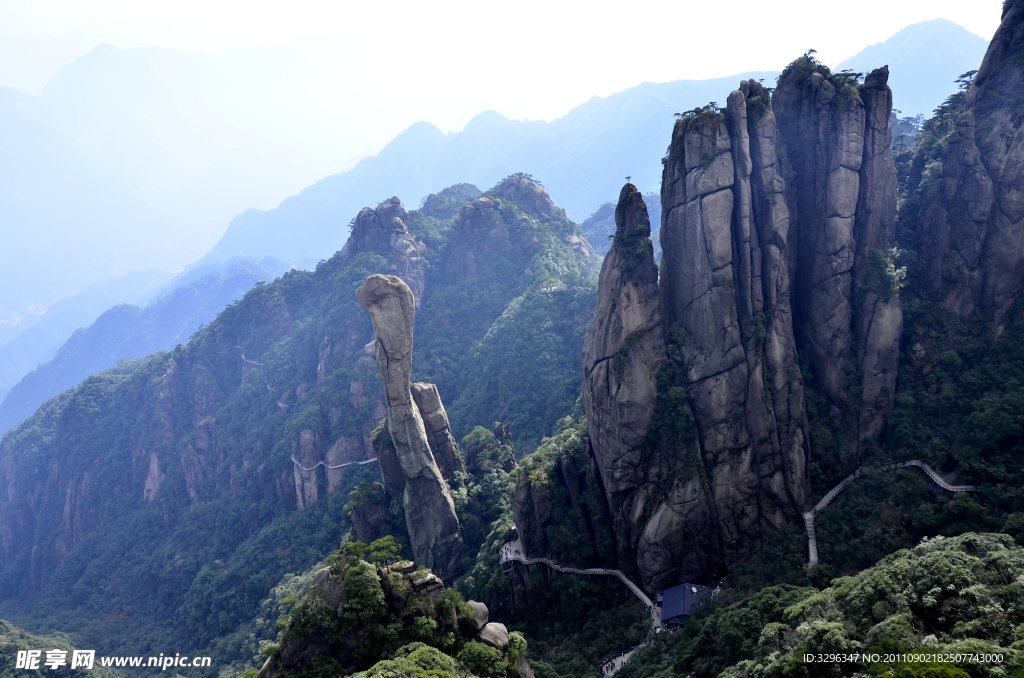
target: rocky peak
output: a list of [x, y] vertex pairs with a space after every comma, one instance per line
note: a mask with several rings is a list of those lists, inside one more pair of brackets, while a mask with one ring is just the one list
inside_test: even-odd
[[[896, 212], [896, 178], [891, 149], [891, 93], [887, 85], [888, 68], [875, 69], [861, 85], [854, 74], [833, 74], [806, 54], [788, 67], [780, 77], [773, 101], [784, 151], [780, 160], [796, 249], [789, 262], [794, 285], [793, 310], [799, 348], [808, 358], [815, 383], [841, 418], [852, 417], [856, 422], [841, 443], [845, 464], [852, 468], [857, 462], [862, 441], [880, 433], [885, 413], [892, 407], [902, 321], [897, 282], [893, 277], [894, 235]], [[853, 373], [845, 367], [851, 363], [857, 366]]]
[[619, 493], [636, 488], [644, 443], [651, 427], [657, 393], [656, 374], [666, 355], [658, 288], [658, 270], [654, 263], [648, 214], [643, 198], [634, 185], [627, 183], [621, 191], [615, 214], [617, 228], [612, 247], [604, 260], [599, 278], [598, 297], [594, 318], [585, 336], [583, 354], [583, 394], [592, 448], [608, 499], [613, 504], [619, 502]]
[[[807, 499], [808, 438], [790, 306], [790, 223], [776, 146], [776, 121], [767, 93], [758, 83], [745, 82], [729, 95], [726, 109], [701, 109], [677, 122], [665, 165], [662, 188], [662, 301], [676, 376], [674, 385], [684, 389], [696, 423], [696, 450], [679, 452], [689, 480], [675, 483], [665, 503], [655, 511], [640, 543], [639, 557], [654, 579], [666, 583], [681, 576], [706, 577], [714, 564], [737, 559], [797, 514]], [[686, 534], [699, 546], [692, 551], [675, 535]]]
[[364, 252], [377, 252], [385, 255], [388, 260], [388, 272], [404, 279], [413, 292], [417, 309], [423, 297], [425, 283], [424, 260], [427, 247], [412, 236], [403, 220], [409, 216], [397, 195], [379, 204], [375, 209], [365, 208], [355, 217], [345, 251], [350, 258]]
[[[676, 121], [664, 166], [661, 197], [661, 271], [654, 264], [647, 207], [633, 185], [623, 187], [615, 210], [616, 232], [601, 269], [596, 313], [584, 343], [583, 391], [590, 450], [610, 514], [620, 567], [636, 570], [649, 591], [684, 581], [704, 581], [755, 550], [786, 524], [797, 523], [811, 500], [809, 469], [811, 446], [802, 363], [806, 355], [817, 391], [825, 396], [841, 446], [827, 451], [832, 468], [856, 460], [862, 440], [879, 434], [894, 393], [902, 315], [892, 263], [897, 182], [891, 150], [891, 95], [884, 66], [868, 74], [862, 85], [855, 74], [834, 74], [806, 55], [786, 69], [774, 94], [755, 81], [742, 81], [725, 105], [694, 109]], [[544, 514], [534, 492], [532, 516]], [[519, 492], [517, 508], [531, 498]]]
[[554, 206], [547, 191], [528, 175], [521, 173], [517, 173], [507, 177], [498, 184], [490, 193], [500, 198], [520, 203], [527, 212], [539, 218], [547, 218], [553, 214]]
[[377, 251], [390, 246], [392, 235], [396, 230], [400, 232], [405, 231], [403, 219], [407, 218], [407, 213], [398, 196], [393, 197], [380, 203], [375, 209], [365, 208], [358, 213], [354, 220], [346, 249], [351, 257], [362, 252]]

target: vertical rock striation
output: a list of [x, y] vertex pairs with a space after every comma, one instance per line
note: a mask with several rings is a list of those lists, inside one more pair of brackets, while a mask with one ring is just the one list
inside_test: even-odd
[[936, 192], [919, 233], [924, 267], [932, 292], [964, 322], [981, 309], [998, 327], [1024, 282], [1024, 4], [1018, 0], [1005, 2], [1002, 20], [968, 92], [954, 130], [947, 140], [942, 166], [941, 189]]
[[617, 493], [637, 487], [644, 443], [651, 428], [657, 391], [656, 374], [665, 357], [665, 346], [658, 292], [658, 270], [654, 263], [647, 210], [640, 193], [632, 184], [626, 184], [621, 191], [616, 212], [616, 232], [613, 245], [603, 263], [599, 279], [598, 298], [594, 319], [585, 336], [583, 351], [584, 404], [590, 419], [589, 433], [606, 492], [610, 501]]
[[707, 514], [713, 517], [714, 540], [704, 537], [705, 564], [735, 560], [796, 514], [807, 500], [807, 436], [802, 387], [793, 338], [789, 271], [789, 219], [775, 147], [775, 122], [767, 92], [758, 83], [744, 82], [729, 97], [725, 111], [704, 110], [677, 122], [665, 166], [662, 189], [662, 300], [673, 356], [679, 367], [677, 383], [685, 389], [696, 422], [700, 461], [694, 464], [706, 480], [690, 492], [695, 495], [706, 492]]
[[[624, 569], [636, 569], [649, 591], [686, 581], [706, 581], [758, 548], [786, 523], [797, 523], [812, 501], [808, 468], [811, 448], [805, 387], [823, 396], [840, 447], [827, 449], [829, 469], [857, 462], [862, 442], [879, 434], [893, 401], [902, 319], [895, 266], [896, 175], [891, 150], [891, 98], [886, 67], [869, 73], [862, 85], [853, 74], [834, 74], [805, 55], [786, 69], [774, 94], [756, 82], [743, 81], [722, 110], [713, 105], [690, 112], [676, 122], [663, 172], [660, 277], [654, 262], [647, 209], [633, 185], [625, 185], [616, 210], [616, 234], [600, 274], [597, 309], [584, 344], [583, 389], [590, 448], [612, 520], [618, 558]], [[807, 360], [813, 381], [805, 385], [801, 364]], [[533, 492], [533, 514], [540, 514], [541, 493]]]
[[[624, 502], [641, 503], [634, 496], [636, 489], [645, 482], [648, 471], [645, 446], [652, 427], [657, 391], [657, 372], [666, 357], [666, 352], [658, 289], [658, 270], [654, 263], [647, 208], [637, 188], [628, 182], [622, 189], [615, 212], [616, 230], [612, 246], [602, 264], [595, 315], [585, 337], [583, 351], [583, 399], [587, 414], [591, 447], [609, 506], [617, 519], [616, 529], [621, 535], [636, 532], [633, 521], [622, 519]], [[636, 544], [636, 537], [626, 537], [619, 540], [620, 559]]]
[[423, 420], [429, 445], [435, 460], [445, 479], [451, 479], [456, 471], [465, 472], [465, 467], [456, 442], [452, 434], [448, 417], [436, 385], [429, 383], [412, 383], [411, 388], [412, 396]]
[[[447, 578], [457, 572], [463, 549], [461, 530], [450, 492], [432, 452], [428, 434], [410, 384], [413, 341], [413, 326], [415, 303], [412, 291], [401, 279], [393, 276], [373, 275], [356, 291], [359, 302], [370, 314], [376, 338], [376, 359], [384, 387], [387, 406], [387, 427], [404, 481], [402, 491], [408, 532], [416, 560]], [[382, 459], [382, 468], [388, 461]]]
[[[795, 324], [800, 350], [808, 356], [815, 383], [841, 418], [852, 420], [850, 434], [844, 442], [844, 464], [855, 466], [862, 441], [880, 433], [885, 413], [892, 406], [902, 317], [892, 263], [896, 209], [896, 182], [890, 142], [891, 93], [887, 85], [888, 69], [883, 67], [870, 73], [862, 86], [844, 74], [833, 75], [806, 55], [789, 66], [779, 80], [773, 101], [785, 152], [780, 159], [797, 247], [789, 268], [795, 272]], [[856, 409], [858, 399], [865, 407]]]
[[897, 179], [892, 153], [892, 132], [890, 122], [892, 95], [887, 83], [888, 67], [883, 67], [868, 74], [860, 91], [865, 110], [865, 126], [860, 186], [855, 223], [856, 248], [855, 252], [854, 287], [858, 302], [854, 310], [854, 335], [858, 340], [856, 362], [860, 371], [860, 402], [858, 426], [859, 441], [873, 439], [882, 432], [885, 416], [894, 404], [899, 356], [899, 341], [903, 327], [903, 317], [893, 265], [897, 211]]

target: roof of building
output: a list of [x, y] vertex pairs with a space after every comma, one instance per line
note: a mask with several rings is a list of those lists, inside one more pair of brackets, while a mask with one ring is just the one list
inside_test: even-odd
[[686, 583], [664, 590], [661, 617], [662, 621], [666, 621], [680, 617], [688, 617], [692, 615], [700, 608], [709, 604], [713, 596], [712, 588]]

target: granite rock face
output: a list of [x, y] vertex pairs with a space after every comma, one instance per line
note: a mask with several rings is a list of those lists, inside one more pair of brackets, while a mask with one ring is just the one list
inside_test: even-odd
[[378, 205], [375, 209], [365, 208], [356, 216], [345, 250], [350, 257], [363, 252], [376, 252], [385, 254], [389, 261], [388, 272], [402, 279], [411, 288], [418, 310], [425, 288], [424, 258], [427, 247], [410, 234], [403, 220], [407, 217], [407, 212], [398, 197], [394, 196]]
[[591, 450], [612, 518], [619, 564], [637, 571], [645, 587], [653, 591], [682, 581], [705, 581], [758, 548], [785, 524], [797, 522], [812, 501], [808, 469], [811, 447], [801, 360], [806, 355], [816, 390], [825, 398], [849, 438], [840, 449], [855, 463], [860, 441], [878, 434], [893, 401], [902, 317], [892, 263], [897, 181], [890, 146], [891, 97], [885, 68], [870, 73], [862, 84], [844, 75], [832, 75], [805, 56], [785, 71], [774, 96], [757, 82], [743, 81], [724, 107], [697, 109], [676, 121], [663, 175], [660, 278], [654, 262], [646, 207], [633, 186], [624, 187], [616, 212], [616, 235], [601, 272], [596, 313], [584, 346], [583, 388]]
[[1001, 24], [966, 95], [963, 109], [947, 142], [942, 167], [942, 184], [920, 230], [921, 256], [932, 292], [964, 322], [980, 309], [998, 327], [1024, 282], [1024, 4], [1018, 1], [1005, 2]]
[[841, 417], [849, 413], [859, 399], [865, 405], [852, 415], [856, 427], [842, 444], [844, 465], [852, 468], [858, 461], [861, 443], [879, 433], [894, 396], [902, 316], [893, 264], [896, 211], [896, 178], [891, 149], [890, 115], [892, 96], [887, 84], [888, 69], [884, 67], [869, 73], [861, 85], [853, 79], [828, 74], [806, 55], [792, 64], [780, 78], [773, 100], [785, 153], [780, 157], [796, 250], [790, 265], [795, 284], [794, 303], [798, 347], [808, 358], [815, 383]]
[[[767, 91], [755, 82], [745, 82], [729, 96], [725, 111], [702, 111], [677, 123], [665, 167], [662, 190], [662, 301], [680, 386], [684, 388], [697, 425], [696, 458], [689, 462], [691, 481], [674, 483], [664, 506], [656, 510], [641, 542], [640, 555], [649, 570], [658, 562], [688, 562], [681, 574], [706, 575], [710, 563], [736, 560], [797, 514], [809, 498], [807, 475], [808, 441], [802, 385], [795, 346], [790, 301], [790, 224], [776, 148], [776, 125]], [[674, 536], [684, 532], [697, 541], [701, 555], [684, 557], [685, 543], [674, 543]], [[699, 531], [699, 520], [710, 520], [712, 530]]]
[[456, 471], [464, 472], [465, 468], [458, 446], [452, 435], [449, 420], [436, 385], [431, 383], [412, 383], [411, 388], [412, 396], [423, 420], [431, 452], [445, 479], [451, 479]]
[[498, 649], [503, 650], [507, 648], [509, 641], [509, 635], [505, 625], [497, 622], [488, 622], [477, 636], [481, 641]]
[[639, 191], [630, 183], [622, 188], [615, 215], [617, 229], [612, 247], [604, 260], [600, 274], [598, 299], [594, 319], [586, 334], [583, 351], [583, 394], [592, 446], [609, 502], [614, 505], [619, 494], [638, 485], [644, 443], [652, 424], [657, 389], [656, 374], [666, 354], [658, 289], [658, 270], [654, 263], [647, 209]]
[[892, 279], [897, 213], [897, 178], [891, 150], [892, 134], [890, 123], [893, 96], [887, 84], [888, 70], [885, 66], [868, 74], [859, 90], [865, 109], [864, 151], [855, 224], [856, 246], [854, 277], [854, 288], [861, 301], [855, 308], [854, 335], [857, 339], [857, 363], [860, 371], [860, 408], [858, 426], [858, 441], [873, 439], [883, 431], [885, 414], [891, 410], [894, 403], [899, 356], [899, 340], [904, 326], [896, 279]]
[[[408, 532], [416, 560], [446, 578], [456, 573], [463, 550], [461, 530], [449, 489], [434, 456], [423, 417], [414, 397], [410, 381], [413, 343], [414, 300], [412, 290], [400, 279], [393, 276], [373, 275], [356, 291], [359, 302], [370, 314], [376, 338], [376, 359], [384, 388], [387, 407], [387, 429], [403, 482], [403, 487], [392, 487], [399, 479], [393, 460], [381, 459], [381, 465], [389, 492], [402, 494]], [[383, 449], [378, 449], [378, 454], [387, 452]]]

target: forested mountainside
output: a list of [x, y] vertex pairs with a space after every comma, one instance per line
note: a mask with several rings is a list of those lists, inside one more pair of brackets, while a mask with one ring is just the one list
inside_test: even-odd
[[374, 336], [354, 292], [370, 273], [395, 273], [417, 290], [416, 376], [436, 384], [446, 401], [457, 437], [500, 421], [519, 446], [533, 447], [577, 398], [579, 359], [585, 325], [594, 308], [587, 241], [540, 187], [516, 174], [486, 193], [462, 185], [428, 198], [420, 210], [408, 213], [396, 197], [356, 215], [347, 247], [311, 272], [292, 271], [273, 283], [258, 286], [179, 348], [99, 374], [49, 402], [3, 439], [0, 473], [8, 490], [1, 500], [3, 615], [37, 625], [72, 626], [100, 648], [177, 647], [190, 652], [235, 629], [283, 574], [307, 567], [336, 546], [349, 525], [342, 508], [354, 483], [378, 475], [358, 462], [372, 457], [371, 434], [384, 413], [381, 386], [365, 348]]
[[[772, 586], [743, 601], [711, 610], [687, 623], [677, 635], [659, 638], [619, 674], [624, 678], [667, 678], [680, 675], [739, 678], [758, 675], [850, 676], [870, 665], [871, 661], [806, 662], [804, 653], [855, 656], [876, 654], [883, 658], [872, 669], [872, 675], [1005, 676], [1007, 667], [1020, 666], [1021, 637], [1018, 629], [1024, 615], [1020, 577], [1024, 563], [1024, 548], [1005, 535], [967, 533], [953, 538], [937, 537], [887, 556], [872, 567], [852, 576], [838, 578], [820, 591], [812, 587]], [[993, 658], [966, 662], [967, 671], [940, 657], [957, 654]], [[916, 660], [902, 661], [895, 657], [909, 652]]]
[[[1024, 0], [1011, 0], [982, 65], [928, 122], [914, 145], [893, 156], [888, 69], [833, 73], [807, 53], [785, 69], [774, 89], [746, 79], [725, 100], [678, 115], [663, 162], [659, 266], [655, 261], [649, 208], [637, 187], [627, 182], [614, 209], [615, 230], [595, 288], [589, 244], [528, 175], [512, 175], [485, 194], [462, 184], [432, 196], [411, 213], [395, 197], [356, 215], [346, 248], [310, 272], [294, 271], [254, 290], [179, 348], [98, 375], [53, 400], [2, 441], [0, 509], [2, 613], [34, 626], [74, 624], [87, 638], [124, 648], [215, 647], [221, 661], [239, 667], [263, 645], [263, 675], [484, 675], [594, 676], [601, 651], [623, 650], [651, 620], [592, 581], [565, 582], [566, 567], [629, 578], [650, 595], [682, 582], [718, 587], [720, 604], [633, 658], [632, 675], [850, 675], [865, 671], [997, 678], [1024, 668], [1019, 544], [1024, 538], [1024, 246]], [[438, 571], [524, 636], [534, 654], [521, 666], [521, 642], [481, 649], [464, 604], [428, 575], [389, 567], [399, 551]], [[804, 651], [998, 652], [1003, 663], [958, 661], [939, 666], [803, 663]], [[309, 570], [344, 537], [341, 552]], [[897, 463], [929, 464], [930, 476]]]
[[0, 396], [5, 395], [16, 383], [36, 366], [51, 359], [62, 344], [77, 329], [90, 324], [107, 309], [120, 303], [144, 304], [153, 291], [171, 279], [172, 274], [160, 270], [126, 275], [89, 288], [73, 296], [57, 301], [46, 309], [47, 313], [40, 318], [27, 317], [15, 327], [5, 326], [0, 333]]
[[192, 334], [227, 306], [239, 299], [257, 282], [272, 279], [285, 267], [274, 261], [236, 260], [191, 281], [183, 280], [168, 293], [145, 307], [122, 303], [107, 310], [88, 327], [77, 330], [59, 349], [53, 357], [18, 380], [0, 402], [0, 435], [30, 415], [46, 400], [77, 384], [88, 376], [115, 366], [121, 359], [137, 359], [159, 350], [165, 350], [186, 342]]

